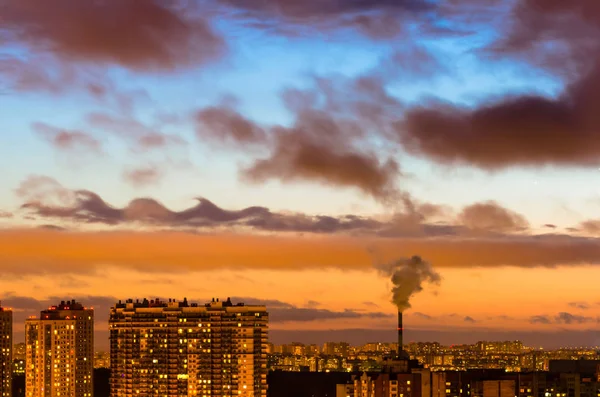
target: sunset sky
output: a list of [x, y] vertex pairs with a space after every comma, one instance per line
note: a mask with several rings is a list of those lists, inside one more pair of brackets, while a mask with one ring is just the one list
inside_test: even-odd
[[227, 297], [268, 304], [272, 341], [393, 340], [395, 315], [390, 280], [376, 268], [418, 254], [443, 277], [439, 285], [424, 284], [406, 312], [407, 341], [474, 342], [483, 338], [521, 339], [532, 345], [600, 345], [600, 295], [598, 289], [600, 254], [600, 94], [600, 4], [595, 0], [222, 0], [0, 0], [0, 273], [0, 300], [15, 309], [17, 340], [22, 335], [24, 318], [57, 301], [75, 298], [96, 309], [98, 346], [106, 346], [108, 308], [118, 299], [153, 297], [199, 300]]

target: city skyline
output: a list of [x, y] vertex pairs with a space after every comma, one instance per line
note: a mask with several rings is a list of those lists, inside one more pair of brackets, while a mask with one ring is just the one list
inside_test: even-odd
[[[395, 326], [397, 320], [395, 314], [388, 314], [380, 312], [372, 312], [364, 315], [360, 312], [346, 311], [340, 314], [326, 309], [313, 308], [316, 302], [312, 302], [312, 307], [294, 307], [284, 302], [273, 300], [259, 300], [241, 297], [229, 297], [221, 301], [245, 302], [250, 305], [262, 305], [268, 309], [270, 320], [269, 343], [276, 344], [302, 343], [319, 345], [334, 341], [359, 345], [371, 343], [395, 343], [398, 339]], [[408, 323], [404, 330], [406, 337], [403, 344], [422, 343], [440, 343], [444, 345], [468, 345], [485, 340], [492, 341], [519, 340], [534, 349], [585, 348], [599, 348], [600, 340], [595, 330], [582, 331], [563, 329], [554, 334], [528, 331], [516, 331], [508, 329], [465, 329], [465, 334], [449, 334], [443, 330], [434, 330], [421, 328], [412, 322], [427, 315], [419, 312], [405, 314]], [[86, 308], [93, 310], [95, 314], [94, 325], [96, 335], [94, 339], [96, 351], [109, 351], [109, 314], [123, 302], [150, 302], [150, 298], [132, 299], [133, 298], [119, 299], [108, 297], [88, 297]], [[299, 316], [307, 321], [322, 321], [331, 317], [336, 318], [360, 320], [362, 314], [388, 328], [375, 329], [371, 328], [327, 329], [296, 328], [286, 329], [277, 328], [278, 324], [295, 323]], [[20, 330], [27, 322], [39, 318], [38, 311], [55, 310], [58, 298], [54, 297], [46, 302], [38, 302], [39, 308], [37, 312], [21, 306], [16, 296], [16, 300], [8, 299], [17, 306], [3, 306], [5, 312], [10, 313], [11, 325], [10, 330], [14, 332], [13, 343], [24, 343], [25, 334]], [[188, 298], [162, 298], [156, 297], [151, 300], [158, 302], [188, 302]], [[561, 319], [554, 319], [548, 321], [569, 321], [568, 315], [563, 314]], [[193, 299], [189, 302], [211, 302], [211, 299]], [[444, 321], [444, 318], [429, 318], [430, 321]], [[450, 314], [445, 318], [455, 318], [457, 314]], [[23, 299], [26, 303], [31, 304], [31, 299]], [[500, 318], [505, 321], [510, 319]], [[276, 326], [272, 329], [273, 322]]]
[[268, 306], [273, 336], [287, 342], [303, 333], [317, 341], [332, 332], [336, 339], [386, 338], [396, 325], [396, 308], [392, 301], [393, 264], [416, 255], [431, 265], [438, 276], [421, 278], [405, 298], [407, 341], [475, 341], [488, 332], [506, 339], [540, 340], [544, 346], [599, 345], [600, 301], [596, 293], [600, 259], [600, 122], [593, 108], [599, 91], [598, 43], [589, 39], [600, 34], [600, 10], [594, 0], [580, 0], [571, 4], [533, 0], [447, 1], [187, 0], [54, 0], [54, 5], [38, 0], [0, 2], [0, 168], [4, 171], [0, 192], [0, 301], [13, 309], [15, 339], [21, 341], [26, 317], [70, 296], [97, 308], [96, 340], [106, 340], [109, 309], [116, 300], [149, 296], [206, 301], [217, 295]]

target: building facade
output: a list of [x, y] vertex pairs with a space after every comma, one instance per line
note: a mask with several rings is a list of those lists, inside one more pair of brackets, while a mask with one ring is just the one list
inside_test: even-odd
[[63, 301], [59, 304], [41, 312], [39, 318], [31, 318], [26, 321], [26, 397], [91, 397], [93, 393], [94, 319], [94, 312], [74, 300], [72, 301]]
[[229, 299], [223, 302], [215, 301], [202, 305], [190, 303], [185, 299], [180, 302], [173, 300], [166, 301], [144, 299], [140, 301], [129, 300], [117, 303], [110, 311], [111, 397], [144, 396], [190, 396], [213, 397], [229, 396], [266, 397], [268, 313], [265, 306], [249, 306], [239, 303], [234, 305]]
[[12, 311], [0, 305], [0, 397], [10, 397], [12, 393], [12, 345], [13, 341], [12, 332]]

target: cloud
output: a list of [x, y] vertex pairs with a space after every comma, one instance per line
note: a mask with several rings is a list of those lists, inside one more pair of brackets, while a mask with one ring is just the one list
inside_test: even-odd
[[[179, 211], [172, 211], [159, 202], [150, 198], [140, 198], [132, 200], [128, 205], [122, 208], [117, 208], [110, 205], [99, 195], [91, 191], [66, 189], [54, 179], [41, 176], [29, 176], [17, 190], [17, 194], [24, 199], [23, 210], [38, 217], [77, 223], [96, 223], [110, 225], [137, 223], [175, 227], [206, 228], [216, 228], [220, 226], [234, 226], [272, 232], [308, 232], [312, 233], [367, 232], [389, 236], [399, 236], [400, 222], [416, 222], [412, 219], [394, 219], [388, 223], [365, 217], [346, 215], [335, 217], [322, 215], [312, 216], [299, 213], [274, 213], [263, 207], [249, 207], [236, 211], [230, 211], [222, 209], [207, 199], [199, 198], [195, 206]], [[433, 224], [420, 230], [413, 227], [412, 233], [422, 233], [443, 234], [443, 228], [438, 232]], [[145, 169], [141, 169], [139, 173], [127, 174], [129, 178], [145, 178], [155, 176], [152, 168], [147, 176]]]
[[[395, 180], [400, 174], [399, 165], [392, 159], [383, 162], [374, 154], [361, 154], [332, 147], [326, 147], [294, 133], [288, 135], [284, 133], [280, 136], [276, 149], [269, 158], [256, 161], [251, 167], [244, 171], [245, 179], [254, 182], [262, 182], [272, 179], [277, 179], [287, 182], [295, 182], [305, 180], [312, 180], [325, 184], [331, 184], [341, 187], [356, 187], [362, 191], [377, 198], [386, 198], [395, 191]], [[316, 133], [326, 134], [334, 131], [326, 130], [312, 130]], [[337, 128], [332, 123], [328, 127]]]
[[476, 323], [477, 321], [471, 317], [469, 316], [465, 316], [463, 320], [465, 321], [463, 322], [472, 323]]
[[187, 146], [187, 141], [178, 135], [164, 133], [159, 129], [144, 123], [136, 119], [132, 116], [123, 114], [117, 115], [106, 113], [91, 113], [86, 116], [86, 120], [90, 127], [105, 132], [109, 132], [120, 138], [132, 143], [132, 150], [135, 152], [146, 152], [152, 150], [183, 147]]
[[387, 120], [393, 110], [398, 109], [399, 103], [387, 94], [379, 80], [373, 77], [364, 77], [353, 80], [335, 79], [329, 80], [315, 79], [313, 88], [305, 90], [288, 89], [282, 96], [287, 108], [295, 115], [291, 127], [275, 126], [270, 129], [272, 139], [266, 142], [271, 154], [267, 157], [258, 159], [242, 172], [246, 181], [262, 182], [273, 179], [284, 182], [313, 181], [329, 186], [344, 187], [353, 187], [380, 200], [391, 199], [399, 201], [400, 190], [397, 183], [402, 171], [396, 159], [381, 152], [377, 152], [370, 141], [371, 131], [375, 130], [382, 134], [386, 132]]
[[317, 306], [321, 306], [321, 303], [317, 301], [311, 300], [310, 300], [306, 303], [306, 307], [309, 308], [313, 309], [319, 307]]
[[[580, 346], [596, 346], [598, 342], [598, 329], [576, 330], [572, 329], [566, 330], [559, 329], [555, 330], [523, 331], [489, 329], [465, 326], [460, 328], [451, 329], [445, 328], [441, 330], [422, 328], [406, 328], [404, 337], [406, 341], [415, 342], [426, 342], [437, 341], [443, 345], [474, 344], [483, 340], [520, 340], [527, 346], [543, 347], [550, 349], [557, 349], [569, 346], [576, 348]], [[397, 338], [396, 332], [390, 327], [384, 329], [338, 329], [316, 330], [269, 330], [270, 342], [278, 344], [289, 343], [300, 340], [307, 344], [312, 343], [318, 344], [333, 340], [340, 341], [345, 341], [354, 345], [362, 345], [376, 340], [383, 342], [394, 343]]]
[[388, 238], [314, 235], [296, 236], [248, 235], [237, 233], [198, 234], [175, 232], [142, 232], [126, 231], [102, 232], [52, 231], [35, 229], [21, 230], [0, 230], [0, 267], [5, 274], [92, 273], [108, 265], [128, 269], [152, 272], [167, 268], [174, 272], [205, 271], [217, 268], [230, 269], [299, 270], [332, 268], [348, 270], [372, 271], [374, 259], [369, 252], [377, 252], [382, 261], [391, 261], [404, 253], [427, 252], [429, 261], [436, 264], [436, 269], [484, 267], [522, 267], [594, 265], [600, 263], [600, 245], [596, 239], [561, 236], [524, 236], [494, 239], [482, 238]]
[[71, 192], [73, 206], [50, 206], [38, 201], [29, 201], [21, 207], [39, 216], [88, 223], [101, 223], [111, 225], [129, 222], [140, 222], [150, 224], [196, 225], [201, 226], [210, 224], [211, 222], [222, 223], [239, 220], [268, 213], [267, 209], [259, 207], [251, 207], [238, 211], [229, 211], [221, 209], [206, 199], [198, 199], [198, 205], [179, 212], [171, 211], [155, 200], [142, 198], [133, 200], [124, 208], [115, 208], [106, 203], [100, 196], [92, 192], [82, 190]]
[[349, 309], [341, 311], [334, 311], [326, 309], [306, 308], [300, 308], [296, 307], [280, 309], [271, 307], [269, 310], [269, 320], [273, 323], [300, 322], [322, 321], [336, 319], [380, 319], [392, 317], [390, 314], [379, 312], [359, 312]]
[[12, 218], [14, 215], [10, 212], [0, 210], [0, 219], [4, 218], [5, 219]]
[[591, 235], [600, 235], [600, 220], [588, 220], [581, 223], [576, 230], [579, 230]]
[[[359, 312], [355, 310], [347, 309], [340, 311], [311, 308], [301, 308], [289, 303], [273, 299], [242, 298], [232, 297], [232, 302], [242, 302], [249, 304], [266, 305], [268, 310], [270, 323], [307, 322], [340, 319], [377, 319], [390, 318], [390, 314], [378, 312]], [[76, 300], [85, 306], [94, 309], [95, 321], [104, 322], [108, 321], [110, 308], [118, 302], [119, 298], [108, 296], [53, 296], [41, 299], [17, 295], [12, 292], [3, 292], [2, 306], [13, 308], [15, 323], [22, 323], [31, 315], [39, 316], [40, 311], [46, 309], [51, 306], [58, 305], [61, 301]], [[193, 302], [209, 302], [211, 299], [192, 299]], [[131, 297], [120, 297], [121, 301]], [[162, 298], [164, 302], [169, 298]]]
[[9, 291], [2, 294], [2, 306], [13, 308], [13, 322], [16, 324], [24, 323], [29, 316], [40, 316], [40, 311], [48, 309], [48, 307], [60, 304], [61, 301], [76, 300], [84, 305], [85, 307], [94, 308], [94, 316], [96, 321], [108, 321], [109, 311], [110, 307], [116, 303], [118, 299], [108, 296], [95, 296], [91, 295], [83, 296], [52, 296], [42, 299], [38, 299], [31, 297], [17, 295], [13, 292]]
[[26, 201], [39, 203], [43, 201], [46, 205], [51, 206], [59, 205], [66, 206], [73, 204], [73, 192], [63, 186], [53, 178], [41, 175], [31, 175], [23, 181], [15, 191], [16, 195]]
[[[24, 181], [18, 190], [25, 201], [21, 207], [25, 213], [49, 220], [89, 224], [120, 225], [124, 226], [135, 223], [150, 226], [159, 226], [176, 228], [182, 230], [189, 228], [200, 231], [225, 227], [274, 232], [294, 232], [326, 234], [343, 233], [356, 233], [378, 235], [384, 237], [457, 235], [455, 227], [420, 224], [421, 218], [415, 219], [400, 214], [388, 221], [348, 214], [335, 217], [324, 215], [313, 216], [300, 213], [275, 213], [264, 207], [249, 207], [238, 210], [224, 210], [204, 197], [196, 199], [197, 204], [181, 211], [172, 211], [153, 198], [137, 198], [129, 202], [125, 207], [119, 208], [109, 205], [99, 194], [85, 190], [69, 190], [50, 178], [34, 176]], [[154, 168], [127, 171], [126, 178], [135, 178], [129, 182], [141, 187], [140, 182], [154, 182]], [[161, 170], [156, 168], [159, 178]]]
[[198, 110], [193, 117], [198, 138], [204, 143], [230, 146], [247, 151], [249, 147], [269, 154], [254, 159], [253, 163], [241, 169], [241, 176], [244, 181], [252, 183], [263, 183], [270, 180], [277, 180], [284, 183], [313, 182], [338, 188], [355, 188], [380, 200], [386, 199], [400, 201], [400, 190], [397, 184], [401, 176], [400, 165], [391, 153], [379, 151], [372, 139], [374, 131], [382, 136], [390, 131], [389, 120], [400, 105], [398, 101], [387, 93], [380, 78], [375, 74], [352, 79], [337, 76], [329, 79], [314, 77], [310, 87], [304, 90], [289, 88], [283, 92], [282, 99], [286, 108], [292, 115], [292, 122], [286, 125], [261, 125], [247, 118], [238, 112], [228, 103]]
[[106, 74], [104, 69], [100, 70], [87, 68], [80, 65], [63, 62], [47, 55], [35, 54], [25, 59], [7, 56], [0, 57], [0, 80], [7, 89], [22, 94], [31, 92], [48, 94], [54, 96], [58, 96], [73, 93], [81, 93], [104, 107], [113, 107], [120, 111], [131, 112], [139, 102], [147, 102], [150, 96], [144, 89], [135, 89], [131, 90], [120, 87]]
[[34, 130], [54, 147], [60, 150], [68, 150], [80, 152], [82, 150], [94, 153], [102, 153], [102, 146], [100, 141], [91, 135], [85, 132], [74, 130], [67, 130], [54, 127], [44, 123], [34, 123], [32, 126]]
[[458, 219], [460, 223], [469, 228], [476, 230], [480, 230], [500, 232], [508, 232], [523, 231], [528, 229], [529, 225], [526, 219], [521, 215], [502, 207], [492, 200], [487, 202], [478, 203], [465, 207], [459, 215]]
[[532, 324], [550, 324], [553, 322], [552, 321], [548, 316], [544, 315], [534, 315], [536, 316], [532, 316], [529, 318], [529, 322]]
[[538, 0], [520, 0], [514, 9], [511, 22], [505, 23], [498, 37], [508, 37], [493, 45], [494, 50], [500, 50], [503, 57], [516, 57], [532, 64], [542, 65], [566, 81], [564, 91], [556, 96], [545, 96], [533, 93], [506, 97], [470, 108], [444, 103], [423, 104], [407, 111], [402, 122], [397, 123], [397, 130], [401, 142], [410, 153], [424, 156], [443, 164], [467, 164], [490, 170], [497, 170], [515, 166], [536, 167], [548, 165], [590, 167], [600, 165], [600, 142], [598, 135], [600, 120], [592, 104], [598, 102], [600, 89], [600, 58], [589, 55], [598, 53], [600, 46], [594, 38], [600, 33], [600, 11], [596, 1], [590, 0], [575, 3], [545, 2]]
[[362, 305], [369, 307], [379, 307], [379, 305], [373, 302], [367, 301], [361, 303], [364, 304]]
[[426, 12], [434, 10], [431, 2], [422, 1], [404, 0], [395, 1], [387, 0], [365, 1], [357, 0], [344, 1], [332, 0], [321, 1], [317, 0], [222, 0], [223, 4], [231, 6], [244, 12], [242, 17], [263, 29], [274, 30], [278, 32], [290, 35], [297, 35], [316, 30], [321, 31], [349, 28], [371, 37], [380, 39], [394, 37], [399, 33], [406, 30], [407, 21], [419, 17], [422, 21], [426, 16]]
[[552, 229], [556, 229], [557, 227], [556, 225], [552, 224], [544, 224], [546, 225], [542, 225], [546, 228]]
[[33, 52], [47, 51], [66, 62], [75, 61], [91, 65], [95, 64], [116, 65], [135, 70], [150, 71], [166, 71], [199, 64], [213, 60], [223, 54], [225, 47], [223, 40], [214, 33], [209, 24], [193, 12], [175, 9], [164, 2], [155, 1], [117, 0], [94, 1], [90, 0], [57, 0], [50, 3], [37, 0], [25, 0], [16, 2], [4, 2], [0, 8], [3, 16], [2, 31], [15, 42], [26, 46]]
[[255, 143], [264, 143], [268, 139], [266, 131], [262, 128], [233, 109], [226, 107], [213, 107], [204, 108], [195, 113], [196, 133], [200, 141], [205, 139], [219, 141], [226, 143], [247, 145]]
[[585, 316], [577, 315], [566, 312], [561, 312], [553, 317], [546, 315], [538, 315], [530, 317], [530, 323], [535, 324], [562, 324], [566, 325], [579, 324], [594, 322], [595, 320], [594, 318]]
[[[390, 238], [404, 237], [467, 236], [472, 234], [471, 228], [479, 228], [499, 232], [511, 232], [525, 221], [516, 215], [512, 218], [511, 212], [495, 204], [482, 203], [483, 210], [491, 206], [492, 214], [486, 219], [482, 211], [473, 211], [479, 205], [472, 205], [462, 212], [469, 215], [458, 219], [466, 224], [435, 224], [428, 220], [432, 217], [448, 215], [443, 208], [430, 204], [420, 204], [408, 198], [403, 200], [404, 211], [384, 218], [365, 217], [350, 214], [338, 216], [316, 215], [289, 212], [275, 213], [264, 207], [250, 207], [235, 211], [224, 210], [205, 198], [199, 198], [196, 205], [180, 211], [170, 210], [158, 201], [151, 198], [136, 198], [123, 208], [112, 207], [97, 193], [85, 190], [68, 190], [53, 179], [39, 176], [31, 176], [23, 182], [16, 192], [25, 200], [21, 208], [30, 214], [55, 221], [94, 223], [109, 225], [125, 225], [131, 223], [177, 228], [214, 229], [222, 226], [273, 232], [340, 233], [352, 233]], [[124, 175], [126, 179], [135, 186], [141, 187], [146, 183], [157, 183], [163, 175], [163, 169], [151, 164], [148, 168], [128, 169]], [[234, 217], [216, 214], [240, 214]], [[502, 214], [509, 218], [504, 220]]]
[[425, 320], [430, 320], [434, 319], [434, 317], [426, 314], [424, 313], [418, 312], [411, 313], [411, 315], [412, 316], [413, 316], [421, 318]]
[[594, 318], [585, 316], [577, 315], [572, 314], [567, 312], [560, 312], [555, 318], [555, 322], [559, 324], [568, 324], [566, 325], [575, 324], [581, 324], [595, 321]]
[[124, 179], [132, 185], [136, 187], [142, 187], [157, 184], [161, 180], [162, 176], [161, 170], [157, 166], [151, 166], [135, 168], [126, 169], [123, 173]]
[[586, 310], [590, 308], [590, 305], [586, 302], [569, 302], [567, 305], [572, 308], [583, 310]]

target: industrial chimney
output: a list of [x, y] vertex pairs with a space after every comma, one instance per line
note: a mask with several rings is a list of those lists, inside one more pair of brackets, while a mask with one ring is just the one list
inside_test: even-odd
[[403, 348], [403, 315], [402, 311], [398, 311], [398, 323], [397, 327], [398, 337], [398, 346], [397, 350], [398, 358], [402, 358], [405, 354]]

